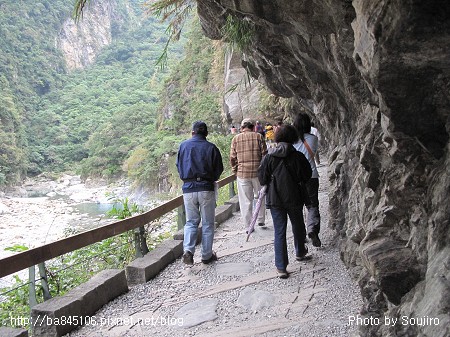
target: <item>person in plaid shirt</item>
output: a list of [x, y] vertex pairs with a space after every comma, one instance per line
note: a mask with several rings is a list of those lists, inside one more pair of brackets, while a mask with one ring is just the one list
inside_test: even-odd
[[[241, 133], [233, 137], [231, 145], [230, 156], [230, 162], [233, 172], [237, 178], [238, 193], [241, 215], [245, 222], [245, 226], [248, 227], [252, 217], [254, 199], [258, 197], [258, 193], [261, 188], [257, 175], [257, 171], [262, 159], [267, 153], [267, 147], [264, 138], [261, 134], [254, 132], [254, 123], [251, 119], [245, 118], [241, 124]], [[259, 226], [265, 226], [265, 206], [262, 204], [257, 221]]]

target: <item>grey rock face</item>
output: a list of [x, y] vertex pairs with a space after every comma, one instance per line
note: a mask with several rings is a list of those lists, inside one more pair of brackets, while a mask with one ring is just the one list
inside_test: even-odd
[[95, 1], [90, 6], [89, 10], [84, 11], [83, 17], [77, 23], [71, 18], [66, 19], [57, 38], [56, 44], [63, 54], [65, 59], [67, 68], [73, 70], [85, 67], [92, 64], [100, 50], [112, 42], [112, 23], [122, 21], [115, 12], [117, 6], [113, 2], [103, 1]]
[[449, 217], [450, 158], [449, 154], [450, 26], [450, 3], [438, 1], [392, 1], [376, 0], [332, 1], [280, 0], [263, 2], [251, 1], [198, 1], [198, 9], [205, 35], [218, 40], [227, 15], [251, 22], [256, 31], [244, 57], [252, 75], [278, 96], [292, 98], [295, 103], [290, 115], [308, 107], [329, 149], [330, 205], [330, 225], [338, 232], [341, 246], [341, 257], [359, 282], [366, 301], [361, 313], [367, 317], [422, 317], [439, 318], [439, 324], [399, 324], [391, 328], [382, 325], [362, 327], [363, 334], [381, 335], [390, 330], [390, 334], [444, 336], [450, 323], [448, 303], [450, 272], [449, 263], [443, 260], [450, 243]]
[[257, 109], [254, 107], [258, 105], [259, 93], [260, 88], [258, 82], [252, 79], [249, 84], [245, 70], [242, 66], [240, 56], [236, 53], [231, 52], [227, 54], [225, 61], [225, 88], [227, 93], [224, 97], [224, 111], [227, 117], [227, 120], [239, 127], [241, 121], [245, 118], [251, 117], [256, 118], [258, 113]]
[[58, 37], [57, 43], [63, 54], [66, 61], [67, 68], [71, 70], [84, 67], [92, 63], [98, 51], [103, 47], [107, 45], [111, 42], [110, 21], [110, 9], [102, 6], [96, 6], [86, 15], [90, 15], [83, 19], [77, 24], [70, 17], [65, 21]]

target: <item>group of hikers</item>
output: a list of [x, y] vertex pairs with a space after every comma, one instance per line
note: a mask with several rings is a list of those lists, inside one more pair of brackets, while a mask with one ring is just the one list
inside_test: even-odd
[[[318, 136], [313, 134], [310, 117], [305, 113], [298, 113], [292, 125], [280, 122], [274, 127], [268, 122], [263, 130], [261, 123], [247, 118], [241, 121], [240, 132], [231, 130], [233, 135], [229, 157], [232, 170], [236, 176], [241, 216], [247, 229], [257, 215], [257, 226], [265, 226], [265, 218], [266, 208], [270, 210], [273, 222], [274, 236], [275, 265], [278, 277], [283, 279], [289, 276], [287, 269], [289, 263], [286, 236], [288, 216], [291, 223], [296, 257], [299, 262], [310, 259], [306, 242], [308, 236], [313, 246], [320, 247], [320, 219], [318, 193], [319, 177], [316, 164], [319, 141]], [[180, 178], [183, 182], [182, 189], [186, 215], [186, 223], [184, 227], [183, 262], [188, 265], [193, 265], [198, 226], [202, 222], [201, 261], [207, 264], [217, 260], [217, 255], [213, 250], [215, 206], [215, 183], [223, 172], [222, 156], [218, 148], [212, 143], [206, 140], [208, 133], [207, 125], [200, 120], [193, 124], [191, 138], [182, 142], [178, 151], [176, 164]], [[254, 210], [254, 202], [261, 190], [265, 186], [265, 201], [259, 210]], [[306, 228], [303, 218], [303, 205], [307, 207]]]
[[[281, 125], [282, 125], [282, 121], [278, 121], [278, 122], [274, 127], [271, 123], [267, 122], [263, 128], [263, 126], [260, 121], [256, 121], [256, 125], [254, 125], [254, 132], [260, 133], [262, 135], [266, 142], [270, 147], [273, 143], [274, 145], [275, 137], [275, 132], [277, 128]], [[238, 133], [238, 131], [233, 124], [230, 129], [230, 134], [234, 135]]]

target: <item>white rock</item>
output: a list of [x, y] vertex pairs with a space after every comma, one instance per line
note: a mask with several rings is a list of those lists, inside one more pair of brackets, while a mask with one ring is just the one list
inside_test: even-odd
[[0, 214], [7, 214], [11, 213], [10, 210], [5, 204], [1, 203], [0, 204]]

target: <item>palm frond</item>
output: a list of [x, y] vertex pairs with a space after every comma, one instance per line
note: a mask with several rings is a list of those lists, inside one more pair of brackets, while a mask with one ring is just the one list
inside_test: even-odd
[[83, 15], [83, 11], [88, 2], [90, 2], [90, 0], [75, 0], [74, 8], [72, 16], [77, 22]]
[[250, 21], [245, 18], [238, 18], [228, 15], [226, 19], [226, 24], [222, 27], [221, 32], [223, 36], [224, 41], [228, 42], [234, 50], [238, 50], [242, 53], [249, 49], [255, 34], [255, 27]]
[[156, 64], [163, 68], [167, 65], [168, 55], [168, 48], [171, 42], [178, 41], [179, 39], [185, 23], [196, 4], [195, 0], [155, 0], [144, 3], [144, 7], [146, 7], [146, 13], [149, 15], [154, 15], [159, 18], [161, 22], [169, 22], [166, 31], [169, 36], [169, 38], [163, 50], [162, 54], [157, 60]]

